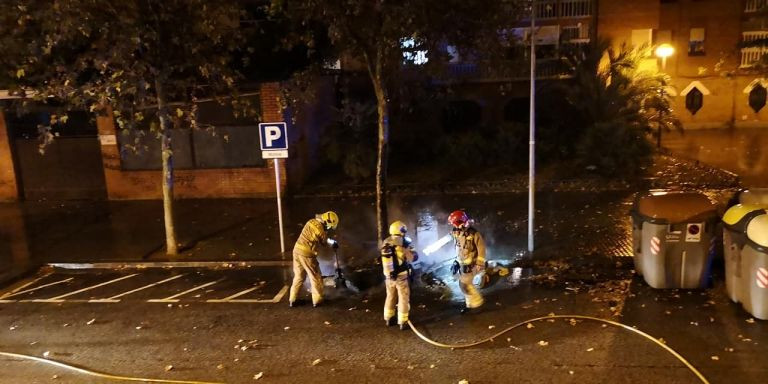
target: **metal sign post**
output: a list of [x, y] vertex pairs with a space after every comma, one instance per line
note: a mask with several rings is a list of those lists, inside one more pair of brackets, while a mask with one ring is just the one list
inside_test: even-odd
[[259, 123], [260, 141], [263, 159], [273, 159], [274, 163], [278, 214], [278, 219], [281, 253], [285, 253], [285, 246], [281, 196], [280, 175], [280, 158], [288, 158], [287, 124], [284, 121], [275, 123]]

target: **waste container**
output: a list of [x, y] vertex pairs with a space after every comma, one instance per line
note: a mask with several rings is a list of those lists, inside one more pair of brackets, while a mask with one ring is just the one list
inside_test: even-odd
[[766, 206], [738, 204], [727, 210], [723, 217], [724, 228], [723, 233], [723, 238], [726, 288], [728, 296], [735, 302], [739, 302], [744, 295], [741, 291], [741, 263], [742, 265], [741, 253], [747, 241], [746, 232], [747, 225], [756, 217], [767, 213]]
[[768, 214], [763, 214], [752, 219], [747, 226], [746, 231], [747, 242], [742, 252], [742, 277], [741, 282], [743, 294], [740, 298], [744, 309], [758, 319], [768, 320]]
[[738, 195], [738, 203], [745, 204], [753, 205], [768, 206], [768, 188], [751, 188], [746, 190], [740, 191]]
[[718, 218], [715, 205], [703, 194], [695, 192], [652, 191], [638, 196], [635, 200], [632, 211], [633, 220], [639, 233], [634, 235], [635, 268], [652, 288], [704, 288], [708, 285]]

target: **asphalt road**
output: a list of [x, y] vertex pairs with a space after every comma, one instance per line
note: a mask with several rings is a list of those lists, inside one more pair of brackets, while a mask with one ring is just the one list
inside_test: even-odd
[[[260, 267], [245, 269], [148, 269], [94, 270], [45, 272], [0, 292], [0, 350], [48, 358], [112, 374], [168, 379], [250, 383], [261, 372], [259, 382], [454, 383], [467, 379], [470, 383], [697, 383], [696, 377], [671, 355], [644, 338], [621, 329], [585, 321], [552, 320], [536, 323], [532, 328], [522, 327], [482, 346], [464, 350], [441, 349], [422, 342], [412, 333], [384, 327], [381, 314], [383, 295], [379, 286], [363, 294], [328, 288], [329, 302], [321, 308], [288, 308], [285, 297], [277, 297], [290, 273], [281, 267]], [[431, 337], [443, 342], [466, 342], [485, 337], [521, 320], [551, 314], [579, 314], [619, 320], [661, 338], [691, 361], [712, 383], [764, 383], [768, 373], [768, 323], [756, 321], [725, 297], [722, 283], [707, 291], [654, 291], [639, 279], [606, 281], [587, 284], [575, 281], [536, 285], [517, 270], [488, 290], [485, 311], [471, 315], [458, 315], [456, 284], [448, 279], [446, 287], [428, 287], [418, 283], [413, 295], [411, 319]], [[0, 383], [101, 383], [105, 381], [23, 360], [0, 357]], [[35, 288], [70, 278], [67, 282]]]

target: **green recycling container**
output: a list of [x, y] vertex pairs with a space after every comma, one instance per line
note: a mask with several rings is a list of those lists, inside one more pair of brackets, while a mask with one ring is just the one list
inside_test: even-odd
[[743, 308], [757, 319], [768, 320], [768, 214], [763, 214], [752, 219], [747, 226], [746, 231], [747, 242], [742, 252], [741, 279], [741, 284], [743, 296], [740, 297]]
[[711, 265], [715, 243], [718, 219], [716, 207], [705, 195], [695, 192], [652, 191], [637, 196], [631, 213], [633, 220], [633, 241], [635, 269], [651, 287], [660, 289], [669, 288], [706, 288], [709, 283]]

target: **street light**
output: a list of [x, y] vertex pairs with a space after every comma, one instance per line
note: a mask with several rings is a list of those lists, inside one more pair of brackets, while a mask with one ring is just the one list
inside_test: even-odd
[[[667, 43], [658, 45], [655, 51], [655, 55], [659, 58], [661, 58], [662, 64], [662, 71], [665, 71], [666, 67], [666, 59], [672, 55], [673, 55], [675, 50], [673, 46]], [[657, 140], [657, 148], [661, 149], [662, 130], [663, 120], [663, 111], [659, 110], [659, 118]], [[665, 96], [665, 91], [663, 85], [660, 90], [662, 101]]]
[[675, 50], [673, 46], [669, 44], [665, 43], [659, 45], [655, 50], [655, 55], [660, 58], [661, 58], [662, 62], [662, 71], [666, 70], [666, 58], [674, 54]]

